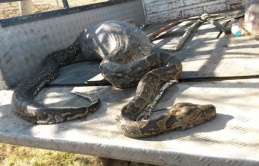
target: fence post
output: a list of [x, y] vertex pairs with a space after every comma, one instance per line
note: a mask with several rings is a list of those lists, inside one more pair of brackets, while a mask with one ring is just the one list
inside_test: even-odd
[[64, 8], [69, 8], [69, 5], [67, 0], [62, 0]]
[[20, 1], [19, 4], [20, 15], [32, 14], [33, 12], [33, 8], [32, 1], [30, 0], [23, 0], [25, 1]]

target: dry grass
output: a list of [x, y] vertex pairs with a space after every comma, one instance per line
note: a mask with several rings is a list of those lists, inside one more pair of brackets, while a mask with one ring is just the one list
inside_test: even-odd
[[4, 144], [5, 143], [0, 143], [0, 165], [3, 166], [155, 166], [153, 165], [140, 163], [123, 161], [121, 160], [116, 160], [91, 156], [57, 151], [40, 149], [36, 148], [32, 148], [14, 145]]
[[7, 166], [61, 166], [102, 166], [103, 164], [98, 158], [90, 156], [70, 153], [47, 150], [26, 147], [13, 145], [5, 144], [0, 144], [0, 165]]

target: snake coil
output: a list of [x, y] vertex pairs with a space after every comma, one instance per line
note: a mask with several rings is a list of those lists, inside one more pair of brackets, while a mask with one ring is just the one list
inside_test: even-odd
[[214, 106], [210, 105], [201, 106], [188, 103], [176, 104], [168, 114], [153, 120], [141, 121], [136, 121], [138, 117], [148, 105], [155, 97], [163, 84], [170, 80], [178, 80], [182, 70], [181, 62], [172, 55], [163, 53], [157, 54], [150, 54], [151, 50], [151, 45], [149, 40], [142, 30], [135, 26], [123, 21], [108, 21], [84, 30], [77, 38], [74, 43], [67, 48], [53, 52], [45, 57], [38, 70], [32, 76], [27, 78], [21, 83], [17, 87], [14, 91], [12, 98], [12, 110], [20, 117], [30, 122], [38, 124], [50, 124], [63, 122], [84, 117], [94, 112], [98, 109], [100, 102], [98, 98], [91, 96], [87, 96], [78, 93], [79, 96], [89, 99], [91, 103], [87, 106], [83, 107], [75, 107], [71, 106], [63, 107], [49, 107], [38, 103], [33, 100], [43, 87], [53, 80], [58, 76], [58, 69], [63, 66], [82, 61], [97, 60], [101, 60], [100, 67], [102, 75], [114, 86], [118, 88], [124, 88], [137, 86], [135, 97], [127, 105], [122, 108], [121, 116], [117, 121], [119, 128], [126, 136], [133, 137], [143, 137], [155, 135], [171, 130], [181, 130], [189, 128], [207, 121], [215, 117], [216, 114]]

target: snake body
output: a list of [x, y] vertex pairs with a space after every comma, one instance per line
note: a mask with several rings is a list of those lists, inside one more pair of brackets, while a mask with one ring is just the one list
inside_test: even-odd
[[[27, 78], [15, 88], [12, 98], [12, 110], [20, 117], [30, 122], [38, 124], [47, 124], [58, 123], [84, 117], [92, 113], [98, 109], [100, 102], [98, 98], [91, 96], [86, 96], [78, 93], [79, 96], [89, 99], [91, 103], [84, 107], [49, 107], [38, 103], [33, 100], [35, 96], [39, 93], [42, 88], [57, 77], [59, 68], [63, 66], [82, 61], [95, 60], [101, 60], [100, 67], [103, 77], [111, 83], [114, 87], [121, 88], [125, 88], [137, 86], [135, 97], [126, 105], [121, 109], [121, 117], [118, 121], [119, 128], [126, 136], [133, 137], [142, 137], [154, 135], [170, 130], [179, 129], [177, 126], [176, 118], [182, 118], [172, 111], [167, 115], [154, 120], [149, 120], [144, 122], [140, 121], [136, 121], [138, 116], [142, 113], [146, 106], [154, 99], [162, 85], [169, 80], [177, 80], [180, 76], [182, 69], [181, 62], [175, 58], [172, 54], [150, 54], [151, 46], [150, 42], [144, 32], [134, 25], [121, 21], [108, 21], [84, 30], [77, 38], [74, 43], [67, 48], [53, 52], [45, 57], [37, 71], [32, 76]], [[190, 117], [194, 116], [198, 118], [195, 120], [190, 119], [188, 125], [182, 123], [181, 129], [185, 129], [189, 127], [209, 120], [215, 116], [215, 107], [206, 107], [203, 111], [197, 111], [200, 109], [195, 109], [186, 113]], [[172, 124], [176, 121], [176, 125]], [[202, 115], [197, 113], [202, 112]]]
[[118, 126], [121, 130], [125, 136], [133, 138], [138, 138], [154, 136], [163, 133], [170, 131], [174, 131], [185, 130], [206, 122], [216, 117], [216, 107], [210, 104], [206, 105], [200, 105], [189, 103], [176, 103], [172, 108], [168, 110], [166, 114], [154, 119], [142, 121], [134, 121], [124, 117], [122, 118], [118, 118]]

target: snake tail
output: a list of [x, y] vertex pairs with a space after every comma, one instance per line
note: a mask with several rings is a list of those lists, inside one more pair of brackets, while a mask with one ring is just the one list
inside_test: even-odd
[[84, 117], [94, 112], [98, 109], [100, 103], [99, 99], [95, 97], [87, 98], [91, 103], [85, 107], [63, 106], [47, 106], [38, 103], [33, 100], [36, 95], [40, 92], [43, 87], [55, 79], [58, 75], [59, 71], [59, 67], [80, 61], [82, 61], [83, 58], [80, 53], [80, 47], [79, 43], [77, 39], [72, 45], [67, 48], [62, 50], [56, 51], [50, 54], [44, 59], [40, 65], [39, 69], [31, 76], [22, 81], [15, 89], [12, 98], [12, 109], [15, 114], [27, 121], [37, 124], [51, 124], [63, 122], [72, 120]]

